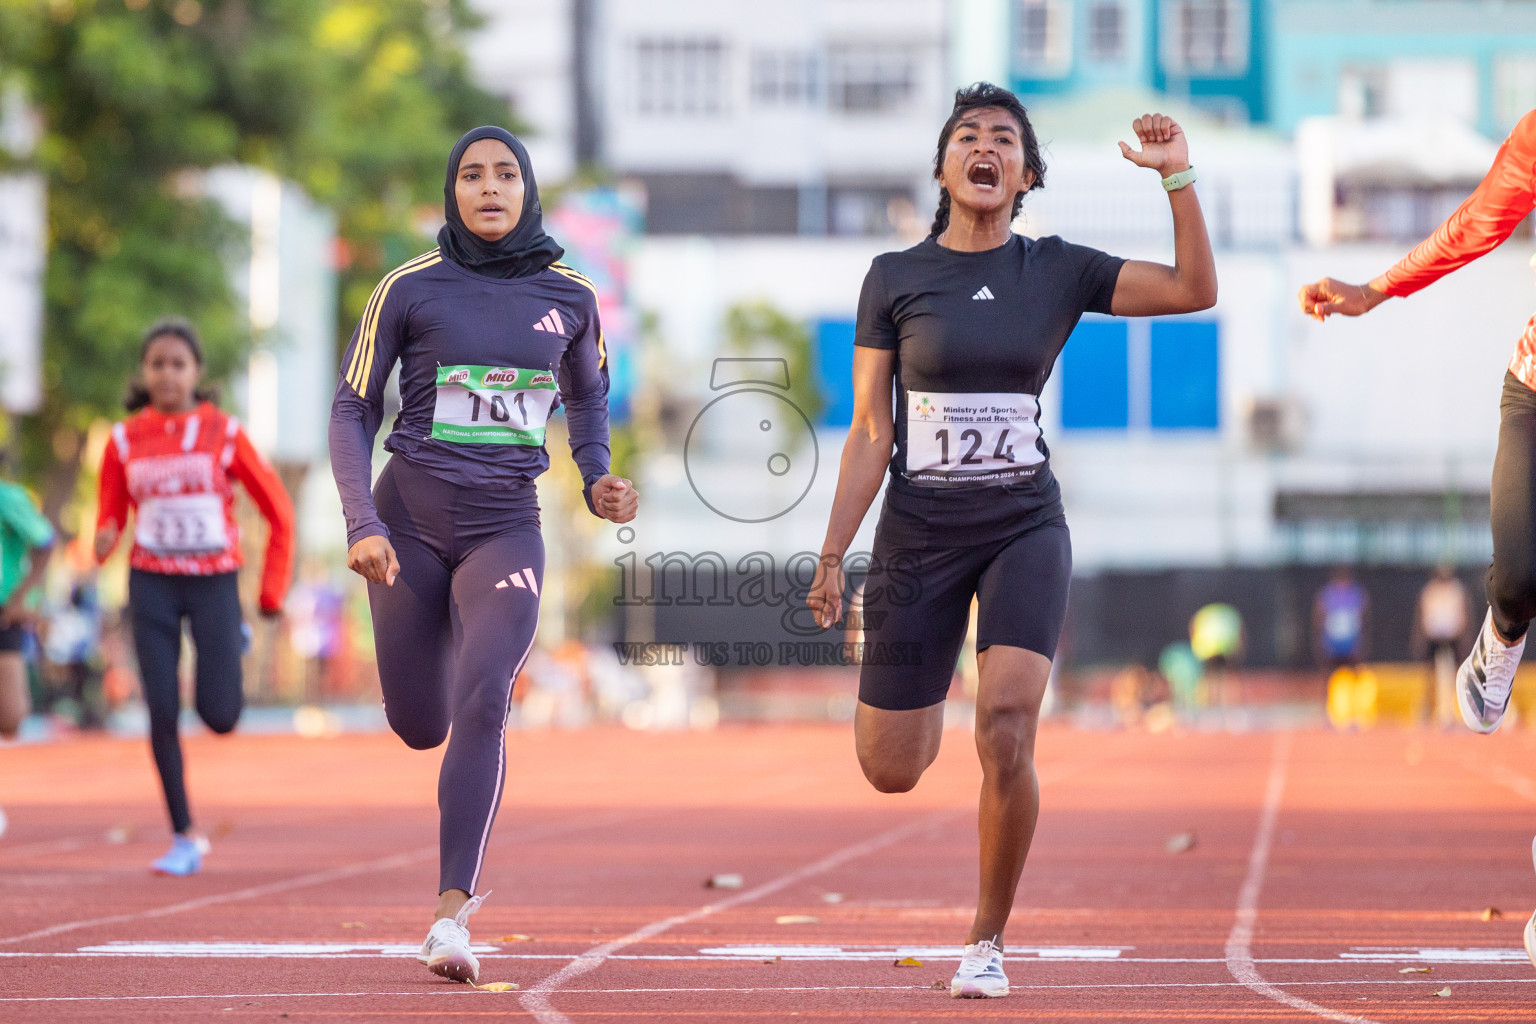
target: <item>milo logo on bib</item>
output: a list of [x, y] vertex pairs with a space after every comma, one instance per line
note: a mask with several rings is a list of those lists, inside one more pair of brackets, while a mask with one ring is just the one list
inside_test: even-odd
[[521, 368], [460, 365], [439, 367], [431, 439], [454, 443], [543, 445], [546, 421], [558, 397], [557, 381], [552, 371]]

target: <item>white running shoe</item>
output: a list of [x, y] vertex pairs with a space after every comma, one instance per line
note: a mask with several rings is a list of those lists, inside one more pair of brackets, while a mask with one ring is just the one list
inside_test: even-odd
[[1469, 729], [1486, 735], [1497, 730], [1507, 710], [1515, 673], [1521, 661], [1526, 640], [1524, 636], [1514, 644], [1505, 646], [1495, 632], [1490, 608], [1471, 652], [1458, 670], [1456, 679], [1457, 703], [1463, 721]]
[[[1524, 946], [1532, 965], [1536, 967], [1536, 913], [1533, 913], [1524, 930]], [[1532, 849], [1533, 863], [1536, 863], [1536, 839], [1533, 839]]]
[[435, 921], [426, 938], [417, 959], [435, 974], [454, 981], [475, 984], [478, 978], [478, 960], [470, 950], [471, 940], [467, 927], [468, 917], [478, 909], [489, 895], [489, 891], [484, 895], [470, 897], [453, 919], [441, 918]]
[[951, 995], [955, 998], [990, 998], [1003, 997], [1009, 995], [1009, 982], [1003, 970], [1003, 952], [990, 940], [983, 940], [965, 946], [960, 965], [951, 982]]

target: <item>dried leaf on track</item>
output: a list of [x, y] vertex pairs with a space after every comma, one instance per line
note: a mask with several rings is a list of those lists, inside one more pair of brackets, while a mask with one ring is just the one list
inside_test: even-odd
[[799, 924], [814, 924], [819, 923], [819, 918], [809, 915], [804, 915], [792, 914], [790, 915], [780, 915], [775, 920], [776, 924], [784, 925]]
[[519, 990], [519, 984], [512, 982], [491, 982], [483, 984], [475, 985], [478, 990], [493, 992], [503, 992]]
[[1437, 997], [1450, 997], [1452, 994], [1451, 987], [1447, 986], [1433, 993]]
[[742, 888], [744, 882], [743, 875], [732, 873], [714, 875], [705, 881], [704, 887], [712, 889], [729, 889], [733, 890]]
[[947, 989], [950, 985], [941, 979], [931, 982], [930, 989], [939, 990]]
[[1197, 836], [1192, 832], [1185, 832], [1171, 836], [1165, 843], [1165, 852], [1171, 854], [1183, 853], [1193, 849], [1197, 843]]
[[1399, 970], [1399, 974], [1422, 973], [1430, 973], [1433, 969], [1430, 967], [1407, 967]]
[[781, 962], [782, 957], [776, 955], [775, 957], [759, 961], [763, 964], [775, 964]]
[[519, 933], [510, 934], [498, 937], [494, 941], [499, 943], [504, 942], [521, 942], [534, 941], [532, 936]]
[[898, 967], [916, 967], [923, 966], [922, 962], [914, 957], [909, 956], [897, 960], [893, 962], [893, 966]]
[[1500, 908], [1489, 906], [1482, 911], [1480, 916], [1483, 921], [1490, 921], [1500, 919], [1504, 916]]

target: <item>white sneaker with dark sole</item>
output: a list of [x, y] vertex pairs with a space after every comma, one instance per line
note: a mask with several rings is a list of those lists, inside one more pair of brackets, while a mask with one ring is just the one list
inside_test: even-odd
[[478, 978], [478, 961], [471, 951], [471, 940], [467, 927], [468, 917], [478, 909], [490, 892], [483, 895], [471, 897], [453, 918], [441, 918], [435, 921], [428, 933], [417, 959], [435, 974], [453, 981], [474, 984]]
[[1513, 645], [1505, 645], [1496, 635], [1490, 609], [1470, 653], [1458, 670], [1456, 680], [1457, 705], [1464, 723], [1469, 729], [1482, 734], [1491, 733], [1498, 729], [1507, 710], [1515, 674], [1520, 664], [1526, 641], [1524, 635]]
[[1009, 982], [1002, 968], [1003, 954], [991, 940], [982, 940], [976, 943], [966, 945], [960, 965], [951, 982], [951, 995], [955, 998], [994, 998], [1007, 996], [1009, 992]]

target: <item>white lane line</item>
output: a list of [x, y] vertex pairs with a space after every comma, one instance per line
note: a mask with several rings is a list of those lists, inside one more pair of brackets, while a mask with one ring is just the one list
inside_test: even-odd
[[35, 842], [25, 845], [6, 848], [0, 848], [0, 861], [16, 861], [44, 855], [73, 852], [102, 840], [78, 837]]
[[[522, 1006], [533, 1013], [539, 1024], [570, 1024], [569, 1020], [549, 1003], [549, 996], [564, 984], [598, 967], [618, 950], [650, 938], [680, 924], [688, 923], [773, 893], [804, 879], [826, 871], [847, 861], [881, 849], [960, 812], [960, 807], [933, 813], [832, 854], [823, 859], [750, 890], [690, 912], [651, 923], [617, 940], [594, 947], [571, 961], [566, 967], [535, 984], [520, 999]], [[1091, 768], [1098, 767], [1113, 759], [1101, 757], [1070, 762], [1064, 766], [1051, 765], [1036, 775], [1041, 784], [1051, 784]]]
[[953, 808], [932, 813], [844, 848], [800, 868], [781, 875], [761, 885], [686, 913], [676, 915], [650, 923], [616, 940], [596, 946], [581, 954], [561, 969], [533, 985], [521, 998], [521, 1005], [533, 1014], [539, 1024], [569, 1024], [568, 1018], [552, 1007], [548, 997], [569, 982], [595, 969], [619, 950], [654, 937], [676, 926], [692, 922], [780, 891], [794, 884], [837, 867], [851, 860], [876, 852], [959, 813], [961, 809]]
[[[74, 996], [0, 997], [0, 1003], [41, 1003], [275, 999], [302, 998], [410, 997], [434, 998], [494, 995], [477, 991], [468, 985], [443, 985], [409, 991], [310, 992]], [[588, 989], [568, 990], [565, 995], [669, 994], [682, 993], [762, 994], [849, 991], [876, 992], [929, 990], [928, 984], [903, 985], [751, 986], [704, 987], [700, 986]], [[1013, 989], [1037, 991], [1124, 989], [1139, 990], [1164, 989], [1217, 989], [1247, 987], [1236, 982], [1151, 982], [1145, 983], [1064, 984], [1052, 985], [1010, 985]], [[1285, 982], [1288, 987], [1396, 986], [1444, 984], [1425, 980], [1360, 979], [1339, 981]], [[1536, 984], [1536, 977], [1513, 979], [1447, 979], [1453, 985], [1493, 984]]]
[[[222, 952], [149, 953], [84, 948], [74, 952], [0, 952], [0, 959], [110, 958], [167, 959], [312, 959], [316, 953], [279, 952], [271, 953]], [[1287, 964], [1333, 966], [1353, 966], [1364, 962], [1394, 965], [1430, 962], [1446, 967], [1467, 966], [1524, 966], [1528, 959], [1523, 950], [1494, 951], [1511, 954], [1484, 958], [1428, 961], [1410, 957], [1390, 959], [1343, 958], [1255, 958], [1255, 964]], [[1191, 965], [1226, 964], [1225, 958], [1143, 957], [1096, 958], [1019, 956], [1010, 954], [1004, 958], [1011, 963], [1035, 965], [1065, 963]], [[722, 963], [753, 963], [770, 958], [692, 954], [612, 954], [608, 959], [618, 961], [636, 961]], [[878, 956], [782, 956], [777, 959], [787, 963], [877, 963], [894, 959], [890, 953]], [[536, 961], [551, 960], [571, 961], [575, 953], [522, 954], [476, 951], [478, 960]], [[420, 947], [413, 945], [408, 953], [390, 951], [370, 952], [323, 952], [325, 959], [414, 959]], [[959, 953], [947, 958], [958, 960]]]
[[1229, 972], [1236, 981], [1259, 995], [1301, 1011], [1345, 1024], [1377, 1024], [1367, 1018], [1331, 1010], [1286, 992], [1264, 980], [1259, 973], [1251, 951], [1259, 899], [1266, 872], [1280, 806], [1283, 796], [1292, 738], [1289, 732], [1281, 732], [1277, 737], [1259, 826], [1251, 853], [1247, 873], [1240, 891], [1234, 923], [1225, 946], [1225, 957]]
[[[435, 844], [406, 853], [307, 874], [275, 882], [207, 896], [146, 910], [62, 923], [14, 936], [0, 938], [0, 945], [12, 944], [80, 929], [163, 917], [211, 906], [247, 900], [367, 874], [412, 866], [435, 857], [439, 847]], [[508, 841], [527, 841], [595, 827], [644, 815], [649, 812], [624, 811], [575, 821], [516, 829], [503, 837]]]

